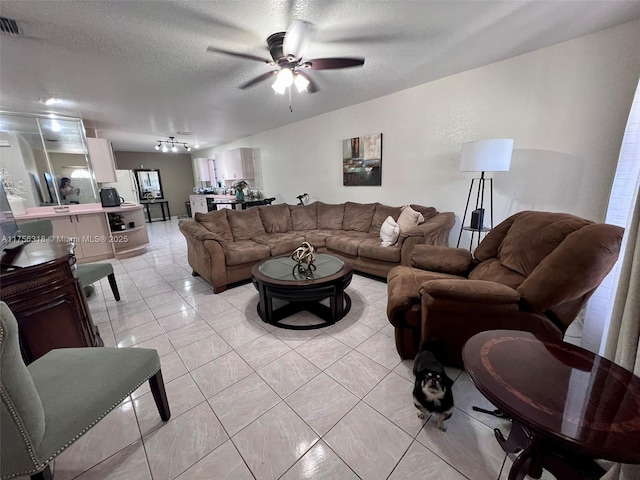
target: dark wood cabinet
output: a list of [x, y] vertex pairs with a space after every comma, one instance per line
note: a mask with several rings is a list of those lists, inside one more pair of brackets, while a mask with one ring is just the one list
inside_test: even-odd
[[76, 263], [72, 243], [62, 242], [37, 242], [25, 245], [13, 258], [8, 258], [8, 254], [3, 255], [0, 277], [0, 298], [9, 306], [18, 321], [20, 343], [24, 361], [28, 363], [42, 356], [53, 348], [103, 346], [103, 342], [91, 318], [88, 306], [82, 289], [75, 275]]

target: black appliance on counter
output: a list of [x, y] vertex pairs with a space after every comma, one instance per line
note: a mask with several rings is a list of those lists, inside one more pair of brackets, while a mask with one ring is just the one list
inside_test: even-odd
[[100, 190], [100, 195], [101, 203], [103, 207], [115, 207], [120, 206], [124, 202], [123, 198], [118, 195], [117, 189], [110, 187], [105, 187]]

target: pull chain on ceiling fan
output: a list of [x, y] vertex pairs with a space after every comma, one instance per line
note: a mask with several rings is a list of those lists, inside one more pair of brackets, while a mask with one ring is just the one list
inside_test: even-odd
[[249, 54], [231, 51], [210, 46], [207, 51], [226, 54], [246, 59], [263, 62], [271, 66], [275, 66], [279, 68], [267, 72], [251, 80], [240, 86], [241, 89], [246, 89], [270, 78], [276, 77], [272, 87], [276, 93], [283, 94], [288, 90], [291, 95], [291, 88], [293, 84], [299, 92], [316, 93], [319, 89], [317, 85], [305, 70], [319, 70], [336, 69], [363, 66], [365, 59], [360, 57], [352, 58], [340, 57], [304, 60], [304, 55], [307, 47], [316, 28], [314, 24], [300, 20], [294, 20], [286, 32], [274, 33], [267, 38], [267, 44], [272, 60], [267, 59]]

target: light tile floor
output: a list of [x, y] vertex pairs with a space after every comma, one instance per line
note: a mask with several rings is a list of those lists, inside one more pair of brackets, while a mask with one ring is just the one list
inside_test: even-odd
[[[476, 480], [505, 478], [512, 461], [502, 452], [493, 435], [494, 426], [509, 431], [509, 422], [472, 411], [472, 405], [494, 408], [475, 388], [464, 371], [448, 369], [454, 383], [455, 410], [445, 434], [437, 429], [435, 420], [419, 421], [412, 400], [412, 361], [401, 361], [394, 348], [393, 329], [386, 318], [386, 283], [355, 274], [348, 292], [354, 303], [349, 315], [333, 327], [304, 331], [285, 330], [264, 324], [256, 314], [257, 294], [252, 284], [240, 285], [215, 296], [205, 281], [193, 276], [187, 262], [185, 241], [174, 221], [148, 224], [151, 246], [143, 256], [112, 262], [123, 299], [115, 303], [106, 279], [96, 285], [96, 293], [88, 300], [93, 317], [107, 346], [156, 348], [159, 352], [172, 416], [168, 423], [161, 422], [147, 384], [142, 387], [55, 461], [55, 479], [126, 479], [287, 479], [469, 479]], [[290, 322], [314, 322], [312, 314], [299, 313]]]

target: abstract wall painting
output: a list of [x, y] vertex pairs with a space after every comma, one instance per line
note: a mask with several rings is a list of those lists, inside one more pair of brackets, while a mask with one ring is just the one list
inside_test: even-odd
[[343, 186], [381, 186], [382, 150], [382, 133], [377, 133], [343, 140]]

